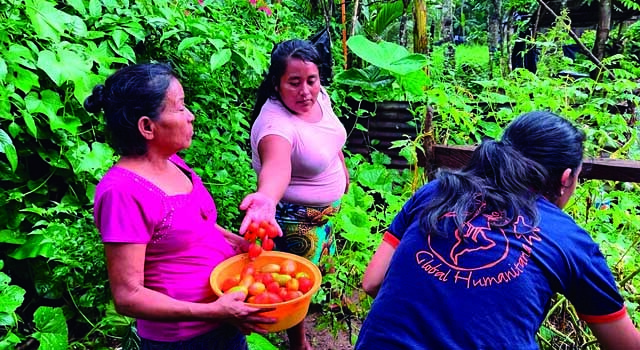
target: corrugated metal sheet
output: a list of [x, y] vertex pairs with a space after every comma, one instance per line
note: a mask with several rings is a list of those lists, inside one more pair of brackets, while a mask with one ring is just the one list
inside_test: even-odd
[[[411, 139], [415, 139], [418, 133], [420, 125], [416, 126], [413, 115], [410, 110], [412, 106], [409, 102], [397, 101], [376, 103], [347, 101], [348, 105], [352, 108], [351, 112], [344, 112], [341, 120], [345, 126], [348, 134], [347, 147], [349, 151], [367, 156], [374, 150], [382, 152], [391, 158], [391, 163], [389, 167], [397, 169], [407, 168], [408, 164], [405, 158], [399, 154], [400, 148], [391, 149], [392, 141]], [[366, 110], [364, 117], [356, 118], [355, 112], [359, 109]], [[356, 122], [366, 128], [366, 132], [355, 128]]]

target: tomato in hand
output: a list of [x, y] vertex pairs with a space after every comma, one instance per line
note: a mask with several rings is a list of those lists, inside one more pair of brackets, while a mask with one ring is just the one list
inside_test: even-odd
[[262, 252], [262, 248], [259, 244], [255, 243], [251, 243], [249, 247], [248, 254], [250, 259], [252, 259], [252, 260], [258, 257]]
[[267, 235], [262, 242], [262, 248], [266, 251], [272, 251], [275, 245], [274, 241], [270, 238]]

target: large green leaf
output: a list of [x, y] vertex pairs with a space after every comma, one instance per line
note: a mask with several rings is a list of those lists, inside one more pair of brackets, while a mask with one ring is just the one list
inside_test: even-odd
[[395, 21], [402, 16], [403, 11], [404, 7], [402, 1], [399, 0], [394, 2], [385, 3], [381, 5], [380, 9], [371, 23], [371, 27], [374, 35], [380, 35]]
[[32, 336], [40, 342], [39, 350], [66, 350], [68, 347], [68, 331], [66, 321], [63, 313], [62, 308], [57, 308], [42, 306], [34, 312], [34, 320], [37, 330]]
[[67, 3], [71, 6], [79, 13], [83, 15], [87, 15], [87, 11], [83, 0], [66, 0]]
[[252, 333], [247, 336], [247, 340], [248, 346], [250, 350], [277, 350], [278, 348], [261, 335], [257, 333]]
[[81, 121], [75, 116], [67, 114], [63, 116], [58, 116], [58, 111], [63, 108], [63, 105], [58, 94], [50, 90], [41, 91], [41, 97], [38, 97], [37, 93], [33, 92], [25, 97], [25, 102], [27, 110], [30, 114], [41, 113], [48, 117], [51, 130], [63, 129], [66, 130], [72, 134], [76, 134], [79, 126], [81, 125]]
[[0, 312], [5, 313], [12, 313], [22, 304], [24, 300], [25, 290], [19, 287], [14, 285], [9, 285], [11, 278], [4, 273], [0, 271]]
[[362, 35], [358, 35], [350, 38], [347, 42], [348, 47], [359, 57], [368, 62], [374, 65], [387, 70], [398, 75], [405, 75], [423, 69], [427, 64], [427, 60], [425, 56], [421, 54], [410, 54], [405, 47], [393, 43], [387, 42], [374, 43], [370, 41]]
[[211, 71], [215, 71], [216, 70], [225, 64], [230, 61], [231, 55], [231, 50], [229, 49], [223, 49], [211, 55], [210, 64]]
[[21, 343], [21, 339], [16, 335], [10, 331], [8, 331], [6, 335], [4, 335], [2, 339], [0, 341], [0, 350], [11, 350], [16, 349], [17, 345]]
[[5, 81], [8, 71], [7, 65], [5, 60], [4, 59], [0, 57], [0, 82], [1, 82]]
[[0, 129], [0, 152], [5, 154], [11, 166], [13, 172], [15, 172], [18, 163], [18, 159], [16, 149], [12, 142], [11, 138], [4, 130]]
[[27, 237], [27, 241], [9, 254], [12, 258], [20, 260], [40, 256], [47, 258], [53, 257], [55, 252], [55, 246], [53, 241], [45, 236], [40, 228], [31, 232]]
[[60, 42], [60, 37], [64, 31], [66, 20], [69, 15], [55, 8], [55, 3], [44, 0], [27, 0], [25, 11], [38, 37], [51, 39], [55, 42]]
[[181, 41], [176, 52], [180, 55], [183, 51], [188, 49], [194, 46], [200, 45], [202, 43], [206, 41], [206, 39], [202, 37], [190, 37]]
[[77, 47], [59, 47], [55, 52], [48, 50], [42, 50], [38, 55], [37, 66], [42, 70], [59, 86], [68, 81], [73, 81], [74, 85], [74, 95], [81, 103], [89, 95], [96, 82], [101, 79], [92, 73], [92, 60], [77, 51]]
[[85, 171], [91, 174], [96, 177], [98, 170], [100, 170], [112, 163], [112, 158], [114, 154], [112, 148], [105, 144], [98, 142], [94, 142], [91, 146], [91, 151], [83, 157], [81, 159], [77, 169], [79, 171]]

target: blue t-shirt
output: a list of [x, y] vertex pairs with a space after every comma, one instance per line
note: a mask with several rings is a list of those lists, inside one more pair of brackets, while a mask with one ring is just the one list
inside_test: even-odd
[[520, 217], [511, 225], [502, 229], [490, 229], [490, 222], [501, 218], [497, 213], [480, 215], [464, 225], [463, 232], [458, 231], [450, 218], [453, 214], [444, 214], [442, 223], [452, 228], [446, 238], [435, 235], [424, 235], [419, 228], [419, 218], [422, 207], [438, 189], [438, 181], [434, 181], [421, 188], [408, 202], [394, 219], [384, 239], [396, 247], [385, 278], [359, 333], [356, 349], [539, 349], [534, 337], [549, 307], [551, 297], [557, 292], [564, 295], [573, 305], [582, 319], [588, 322], [607, 322], [623, 317], [626, 311], [609, 268], [597, 245], [588, 234], [555, 205], [542, 198], [537, 201], [540, 223], [534, 228], [526, 218]]

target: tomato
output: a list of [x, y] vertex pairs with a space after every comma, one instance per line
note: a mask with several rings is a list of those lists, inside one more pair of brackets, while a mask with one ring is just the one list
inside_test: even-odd
[[281, 286], [284, 287], [289, 280], [293, 278], [289, 275], [283, 274], [278, 274], [274, 273], [273, 276], [274, 280]]
[[313, 286], [313, 281], [310, 279], [306, 277], [299, 277], [298, 280], [299, 286], [299, 290], [303, 293], [307, 293]]
[[255, 296], [264, 292], [266, 289], [265, 285], [261, 282], [254, 282], [248, 287], [248, 291], [249, 295]]
[[268, 296], [267, 297], [269, 301], [269, 303], [279, 303], [284, 301], [278, 294], [269, 292], [262, 293]]
[[295, 274], [295, 278], [299, 278], [298, 279], [302, 277], [309, 278], [309, 275], [305, 272], [301, 271]]
[[271, 273], [262, 273], [261, 276], [261, 282], [262, 282], [266, 285], [274, 281], [273, 277]]
[[299, 283], [297, 279], [293, 278], [286, 282], [285, 287], [286, 287], [288, 291], [297, 291], [299, 288]]
[[275, 245], [274, 241], [267, 236], [263, 239], [262, 246], [265, 251], [272, 251]]
[[257, 238], [261, 240], [265, 240], [264, 239], [266, 235], [266, 230], [264, 228], [260, 227], [256, 232]]
[[259, 228], [259, 224], [255, 222], [252, 221], [249, 225], [247, 229], [248, 232], [257, 232], [258, 228]]
[[244, 275], [239, 283], [240, 286], [243, 286], [247, 288], [248, 289], [255, 281], [254, 277], [251, 275], [246, 275], [245, 277]]
[[249, 263], [245, 265], [242, 270], [240, 276], [243, 277], [249, 275], [254, 275], [256, 271], [255, 267], [254, 267], [253, 263]]
[[280, 264], [281, 268], [280, 273], [288, 275], [293, 276], [296, 274], [296, 270], [297, 268], [296, 264], [293, 260], [287, 259]]
[[269, 292], [277, 294], [280, 290], [280, 286], [277, 281], [273, 281], [267, 284], [266, 285], [266, 290]]
[[248, 294], [248, 290], [247, 287], [239, 285], [232, 288], [227, 291], [226, 294], [229, 294], [239, 292], [243, 293], [245, 299]]
[[287, 291], [286, 295], [284, 299], [285, 301], [290, 300], [292, 300], [302, 296], [303, 295], [302, 292], [295, 290], [297, 291]]
[[240, 280], [240, 275], [235, 275], [225, 279], [220, 286], [220, 289], [224, 292], [225, 292], [231, 288], [239, 284]]
[[262, 272], [271, 273], [279, 273], [281, 268], [280, 265], [273, 263], [268, 263], [270, 264], [266, 264], [260, 268], [261, 273]]
[[262, 252], [262, 248], [259, 244], [255, 243], [251, 243], [249, 247], [248, 254], [249, 258], [253, 260], [254, 259], [258, 257]]
[[264, 292], [255, 296], [254, 303], [257, 304], [266, 304], [270, 303], [268, 292]]
[[254, 231], [247, 231], [244, 236], [245, 240], [246, 240], [250, 242], [254, 242], [257, 238], [256, 232]]
[[266, 229], [267, 235], [268, 237], [273, 239], [274, 238], [279, 236], [279, 232], [278, 232], [277, 228], [272, 225], [268, 225], [270, 226]]

